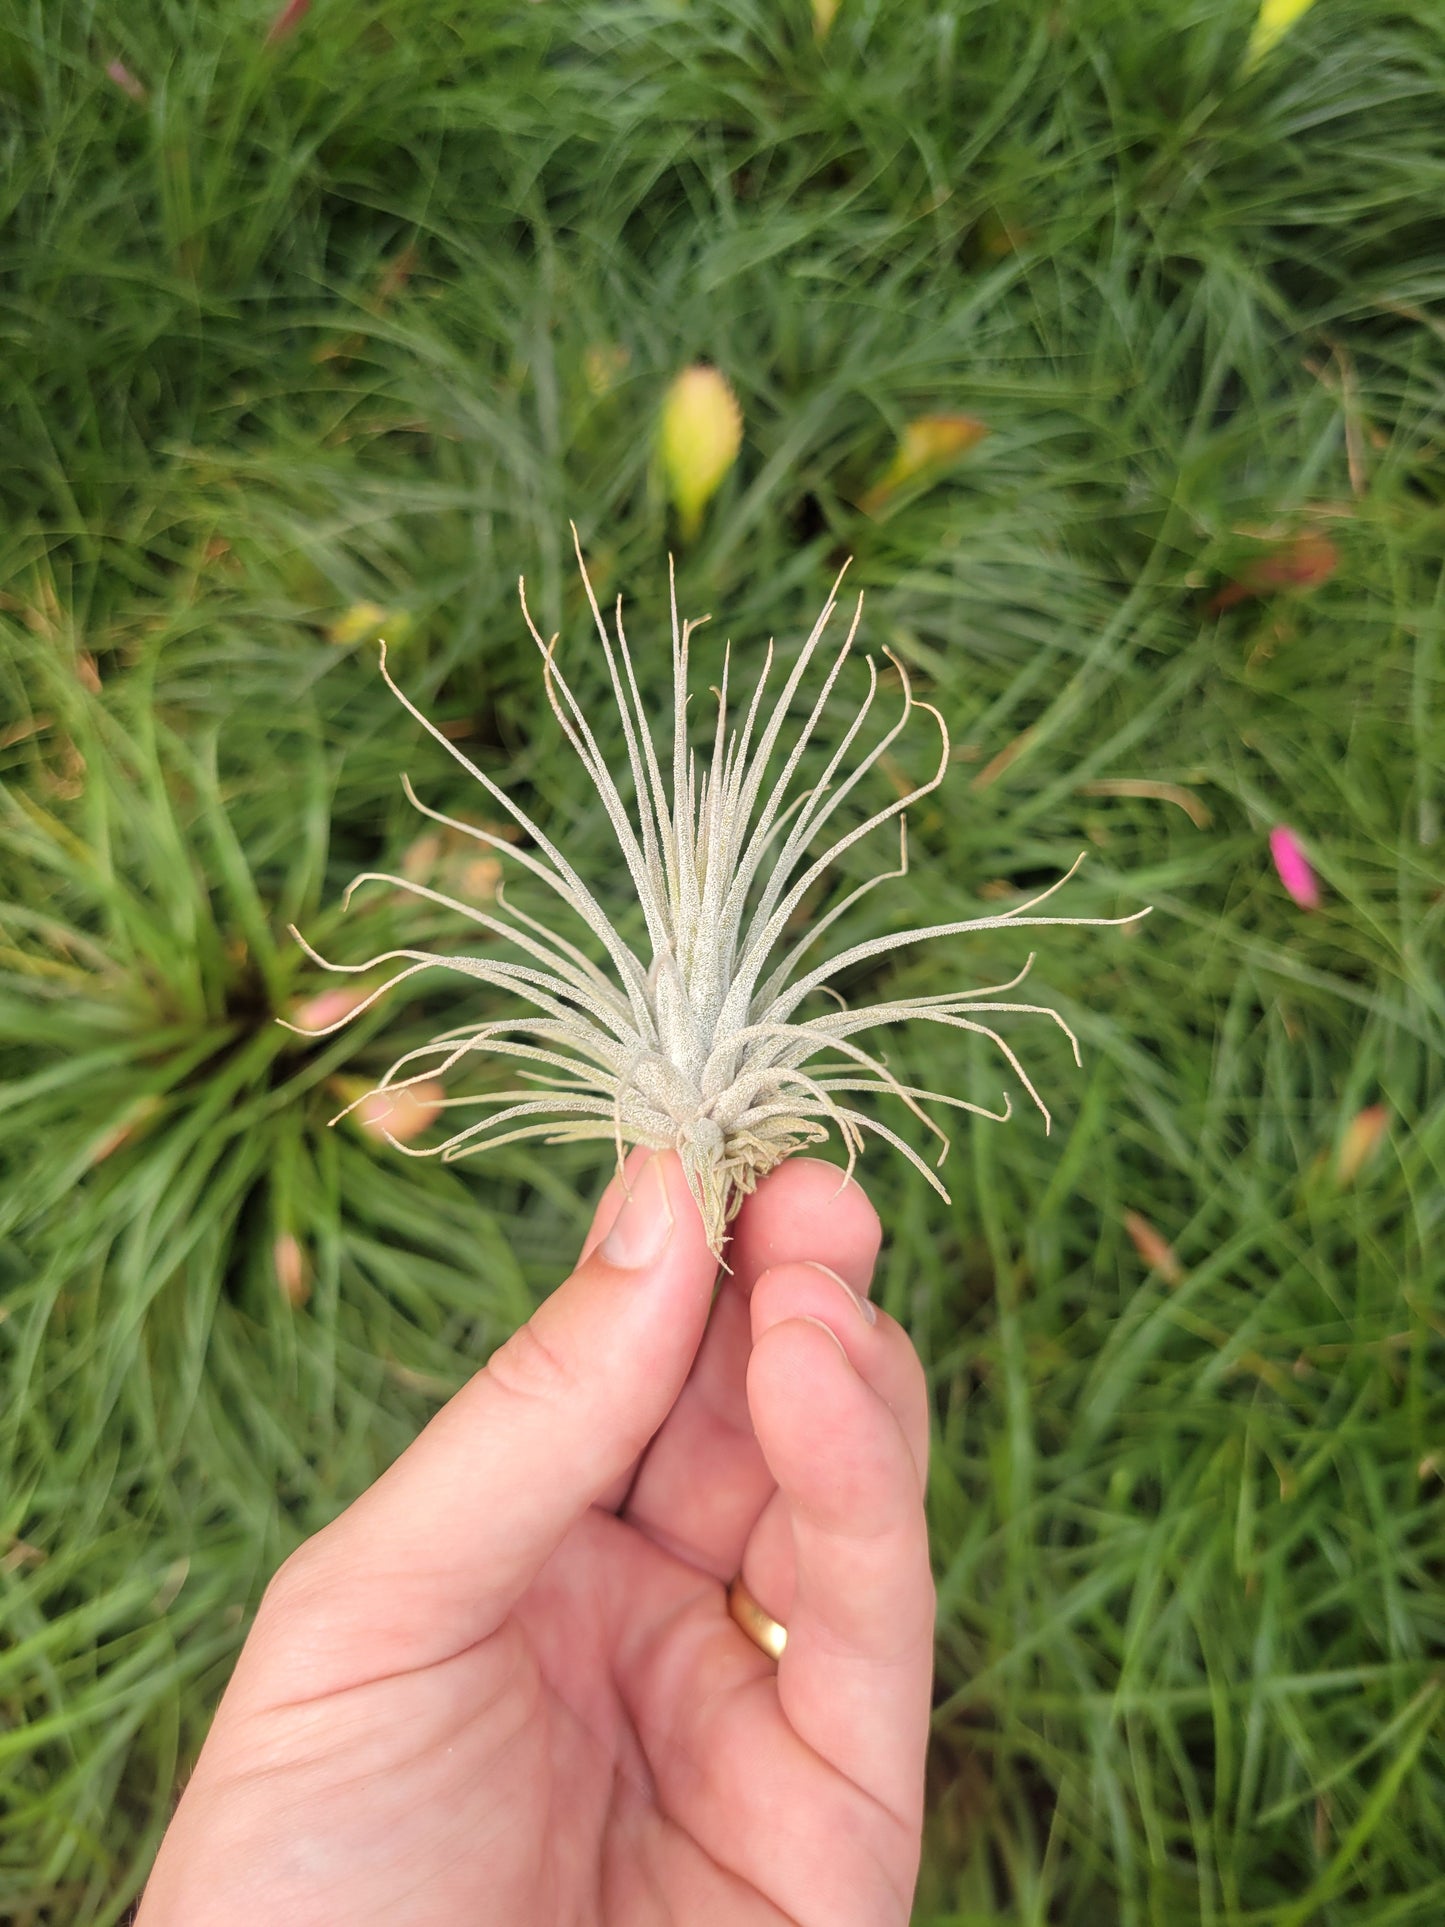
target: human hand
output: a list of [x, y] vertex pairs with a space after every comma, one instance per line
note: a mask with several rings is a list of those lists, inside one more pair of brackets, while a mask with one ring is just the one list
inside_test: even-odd
[[[722, 1287], [675, 1155], [629, 1164], [630, 1198], [616, 1179], [603, 1198], [577, 1269], [358, 1501], [287, 1560], [268, 1590], [148, 1884], [136, 1927], [382, 1927], [550, 1927], [560, 1922], [736, 1927], [893, 1927], [908, 1920], [920, 1840], [934, 1607], [922, 1498], [928, 1427], [922, 1371], [902, 1328], [863, 1303], [879, 1243], [878, 1220], [860, 1189], [826, 1164], [795, 1158], [766, 1179], [738, 1217]], [[789, 1629], [780, 1663], [762, 1653], [728, 1616], [727, 1585], [740, 1568], [753, 1595]]]

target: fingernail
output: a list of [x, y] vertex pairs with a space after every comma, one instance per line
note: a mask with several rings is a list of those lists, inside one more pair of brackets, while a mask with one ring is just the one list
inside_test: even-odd
[[653, 1154], [632, 1181], [630, 1195], [625, 1195], [618, 1215], [599, 1248], [600, 1254], [608, 1264], [625, 1269], [637, 1269], [655, 1260], [666, 1246], [674, 1225], [659, 1155]]
[[830, 1268], [815, 1261], [808, 1261], [810, 1267], [832, 1281], [843, 1290], [866, 1323], [874, 1326], [877, 1321], [877, 1310], [869, 1299], [855, 1291], [846, 1280]]
[[847, 1359], [847, 1352], [836, 1332], [824, 1321], [810, 1315], [805, 1315], [800, 1318], [799, 1322], [808, 1324], [815, 1327], [826, 1334], [843, 1357]]

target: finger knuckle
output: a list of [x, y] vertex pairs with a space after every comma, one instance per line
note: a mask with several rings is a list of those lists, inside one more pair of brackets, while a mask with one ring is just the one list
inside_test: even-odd
[[496, 1389], [508, 1397], [527, 1403], [555, 1404], [565, 1402], [579, 1391], [580, 1379], [576, 1366], [539, 1331], [534, 1323], [530, 1322], [520, 1327], [492, 1356], [486, 1368], [486, 1375]]
[[258, 1611], [257, 1624], [263, 1628], [282, 1623], [292, 1623], [313, 1609], [326, 1585], [326, 1562], [318, 1537], [304, 1542], [291, 1553], [274, 1572], [264, 1591]]

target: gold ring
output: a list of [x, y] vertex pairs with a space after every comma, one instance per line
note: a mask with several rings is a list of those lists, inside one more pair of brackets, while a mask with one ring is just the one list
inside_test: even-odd
[[749, 1639], [761, 1650], [775, 1660], [779, 1660], [787, 1644], [788, 1634], [786, 1627], [766, 1613], [752, 1594], [739, 1573], [730, 1586], [728, 1592], [728, 1608], [730, 1616]]

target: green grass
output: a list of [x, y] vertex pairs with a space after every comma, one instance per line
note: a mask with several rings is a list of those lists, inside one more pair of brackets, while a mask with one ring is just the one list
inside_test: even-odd
[[[268, 51], [269, 5], [0, 3], [0, 1360], [0, 1919], [25, 1926], [118, 1921], [134, 1896], [263, 1584], [284, 1552], [354, 1495], [562, 1271], [605, 1172], [584, 1149], [433, 1169], [326, 1127], [334, 1076], [373, 1074], [456, 998], [433, 986], [308, 1049], [270, 1020], [322, 985], [284, 927], [357, 957], [422, 927], [390, 902], [337, 919], [344, 877], [417, 837], [399, 772], [456, 808], [476, 801], [329, 626], [360, 598], [407, 618], [403, 681], [606, 876], [606, 823], [547, 715], [513, 596], [519, 570], [590, 697], [602, 688], [567, 550], [575, 515], [606, 589], [626, 588], [649, 690], [662, 690], [667, 519], [649, 457], [662, 391], [690, 359], [716, 360], [742, 400], [745, 450], [680, 568], [682, 599], [753, 660], [768, 632], [793, 640], [844, 552], [869, 595], [865, 640], [900, 653], [952, 724], [956, 767], [914, 826], [912, 875], [870, 901], [858, 928], [969, 912], [1091, 850], [1072, 903], [1094, 915], [1158, 906], [1138, 932], [1044, 933], [1036, 976], [1082, 1031], [1082, 1074], [1055, 1033], [1018, 1036], [1057, 1116], [959, 1131], [948, 1208], [885, 1152], [864, 1173], [889, 1229], [879, 1288], [928, 1363], [938, 1417], [931, 1505], [941, 1597], [937, 1733], [921, 1920], [942, 1927], [1422, 1927], [1445, 1913], [1445, 1167], [1442, 631], [1445, 627], [1445, 24], [1435, 0], [1321, 0], [1257, 70], [1242, 70], [1250, 0], [846, 1], [821, 48], [802, 0], [524, 6], [327, 0]], [[869, 519], [853, 506], [911, 416], [943, 408], [982, 416], [988, 440]], [[1315, 529], [1338, 549], [1327, 582], [1210, 607], [1271, 542]], [[907, 954], [883, 976], [921, 993], [1022, 961], [1005, 945]], [[1310, 916], [1274, 880], [1265, 837], [1282, 820], [1308, 839], [1325, 893]], [[993, 1099], [999, 1066], [955, 1037], [927, 1037], [927, 1081]], [[1387, 1137], [1349, 1183], [1336, 1163], [1351, 1118], [1387, 1106]], [[278, 1289], [272, 1250], [292, 1235], [311, 1269], [304, 1305]], [[1172, 1244], [1175, 1263], [1149, 1270], [1125, 1228], [1135, 1211]], [[116, 57], [149, 89], [139, 104], [106, 77]]]

